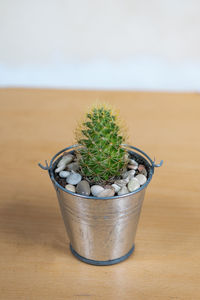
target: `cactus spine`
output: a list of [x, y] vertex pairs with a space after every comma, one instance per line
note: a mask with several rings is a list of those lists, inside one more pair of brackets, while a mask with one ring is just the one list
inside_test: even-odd
[[81, 126], [77, 130], [77, 141], [82, 147], [77, 151], [77, 155], [81, 169], [81, 174], [92, 183], [99, 184], [111, 183], [116, 178], [120, 175], [125, 168], [127, 163], [127, 151], [120, 145], [125, 142], [125, 137], [121, 133], [121, 129], [118, 123], [116, 115], [114, 115], [110, 109], [103, 106], [92, 108], [91, 112], [86, 114], [86, 119]]

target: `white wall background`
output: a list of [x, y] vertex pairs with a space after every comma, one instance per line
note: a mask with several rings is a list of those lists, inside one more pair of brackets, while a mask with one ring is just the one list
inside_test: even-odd
[[0, 86], [60, 87], [65, 88], [87, 88], [157, 90], [184, 91], [200, 91], [200, 0], [194, 0], [70, 0], [0, 0]]

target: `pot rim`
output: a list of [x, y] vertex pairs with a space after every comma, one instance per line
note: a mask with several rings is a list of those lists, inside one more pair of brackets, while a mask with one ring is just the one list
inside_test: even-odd
[[69, 150], [73, 151], [74, 148], [80, 147], [81, 146], [77, 144], [69, 147], [67, 147], [55, 154], [52, 158], [49, 167], [47, 161], [46, 162], [46, 167], [42, 166], [40, 163], [38, 164], [42, 169], [47, 170], [48, 170], [50, 178], [55, 186], [56, 190], [60, 189], [65, 192], [77, 197], [94, 200], [112, 200], [121, 198], [128, 197], [131, 195], [135, 194], [146, 188], [147, 186], [150, 182], [154, 173], [154, 168], [162, 166], [163, 162], [162, 160], [159, 164], [155, 164], [155, 159], [154, 161], [143, 151], [138, 148], [126, 144], [122, 144], [123, 147], [127, 148], [128, 151], [134, 153], [133, 149], [141, 154], [135, 153], [144, 159], [149, 165], [150, 169], [149, 176], [145, 184], [143, 185], [138, 189], [132, 192], [123, 195], [108, 197], [102, 197], [88, 196], [82, 195], [72, 192], [68, 190], [63, 187], [55, 180], [53, 172], [53, 164], [55, 160], [59, 155], [65, 151], [69, 151], [70, 154]]

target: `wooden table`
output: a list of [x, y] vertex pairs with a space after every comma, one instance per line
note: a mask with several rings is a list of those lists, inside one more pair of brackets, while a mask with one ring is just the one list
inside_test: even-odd
[[[87, 91], [42, 90], [20, 89], [0, 89], [0, 138], [1, 179], [0, 214], [0, 296], [2, 300], [12, 299], [39, 300], [75, 299], [79, 300], [102, 299], [124, 299], [149, 300], [186, 299], [191, 300], [200, 299], [200, 119], [200, 94], [187, 94]], [[38, 168], [37, 163], [49, 159], [61, 149], [74, 143], [73, 132], [83, 112], [96, 100], [110, 103], [120, 110], [121, 117], [125, 119], [129, 129], [129, 142], [145, 151], [158, 162], [163, 158], [164, 166], [156, 171], [154, 177], [147, 191], [136, 239], [136, 248], [134, 254], [127, 260], [117, 265], [104, 267], [91, 266], [77, 260], [71, 253], [68, 246], [69, 241], [66, 235], [54, 189], [46, 172]]]

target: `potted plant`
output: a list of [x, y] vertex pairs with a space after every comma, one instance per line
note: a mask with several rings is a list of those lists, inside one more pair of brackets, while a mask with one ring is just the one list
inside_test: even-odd
[[82, 124], [77, 127], [76, 134], [76, 138], [77, 144], [66, 148], [57, 153], [51, 160], [50, 165], [46, 162], [46, 166], [38, 165], [43, 169], [48, 170], [49, 174], [57, 193], [61, 211], [65, 225], [70, 241], [70, 248], [73, 254], [80, 260], [90, 264], [101, 265], [109, 265], [117, 263], [124, 260], [130, 256], [134, 249], [134, 242], [138, 222], [146, 188], [152, 178], [154, 172], [154, 168], [162, 165], [162, 160], [160, 164], [156, 164], [143, 151], [132, 146], [126, 145], [126, 139], [119, 122], [119, 119], [114, 112], [110, 108], [103, 106], [96, 106], [87, 114]]

